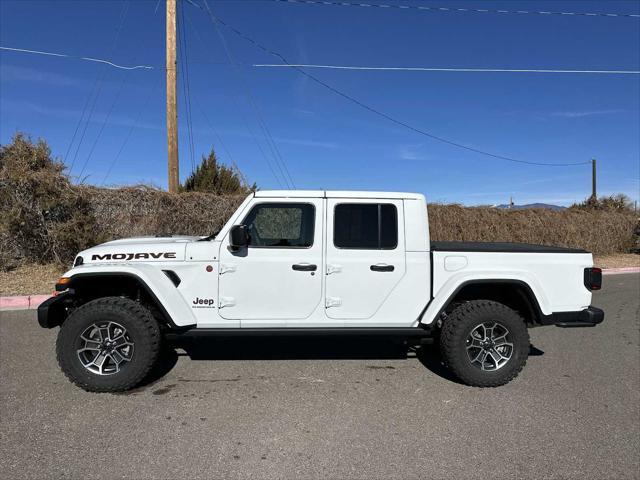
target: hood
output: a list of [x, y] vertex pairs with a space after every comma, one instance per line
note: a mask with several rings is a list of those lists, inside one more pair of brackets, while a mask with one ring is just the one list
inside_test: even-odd
[[[184, 261], [187, 244], [198, 240], [203, 237], [179, 236], [171, 237], [137, 237], [110, 241], [80, 252], [76, 258], [74, 265], [85, 264], [143, 262], [167, 262]], [[78, 257], [82, 257], [81, 264]]]

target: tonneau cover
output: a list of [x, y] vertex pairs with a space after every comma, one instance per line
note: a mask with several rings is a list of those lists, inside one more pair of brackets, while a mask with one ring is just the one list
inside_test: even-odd
[[514, 253], [590, 253], [584, 250], [572, 248], [521, 243], [497, 242], [466, 242], [444, 241], [431, 242], [431, 251], [475, 252], [491, 252]]

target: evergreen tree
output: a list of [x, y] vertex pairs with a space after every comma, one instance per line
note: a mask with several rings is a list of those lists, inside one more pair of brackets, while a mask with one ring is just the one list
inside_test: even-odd
[[200, 164], [196, 169], [185, 181], [181, 187], [181, 191], [193, 191], [214, 193], [219, 195], [232, 194], [245, 194], [251, 191], [255, 191], [257, 187], [255, 183], [249, 187], [244, 180], [240, 171], [234, 168], [225, 165], [219, 162], [213, 148], [207, 157], [203, 156]]

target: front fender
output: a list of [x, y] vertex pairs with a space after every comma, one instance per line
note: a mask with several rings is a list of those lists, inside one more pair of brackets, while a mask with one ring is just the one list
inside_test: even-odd
[[175, 285], [163, 272], [158, 265], [138, 264], [134, 266], [118, 264], [109, 265], [85, 265], [73, 268], [63, 275], [70, 278], [69, 285], [71, 289], [87, 278], [94, 278], [113, 276], [126, 276], [134, 278], [145, 290], [163, 312], [173, 326], [178, 327], [192, 326], [196, 324], [196, 318]]

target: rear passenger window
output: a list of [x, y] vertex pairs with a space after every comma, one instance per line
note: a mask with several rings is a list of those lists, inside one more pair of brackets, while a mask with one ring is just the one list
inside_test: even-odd
[[356, 204], [340, 204], [335, 207], [334, 216], [334, 245], [339, 248], [368, 249], [395, 249], [397, 245], [398, 229], [397, 211], [394, 204], [368, 204], [358, 203]]

